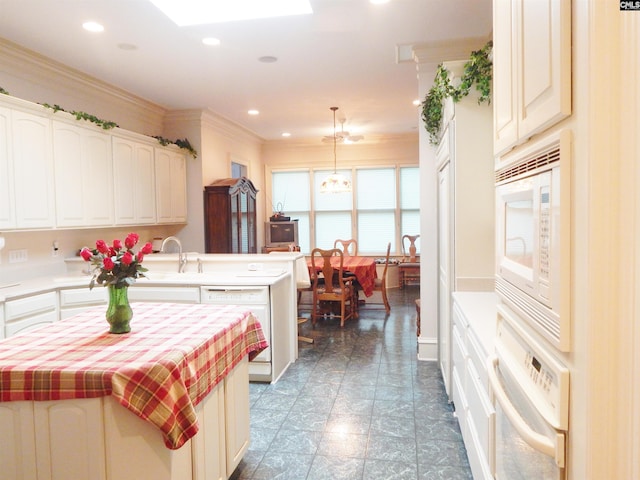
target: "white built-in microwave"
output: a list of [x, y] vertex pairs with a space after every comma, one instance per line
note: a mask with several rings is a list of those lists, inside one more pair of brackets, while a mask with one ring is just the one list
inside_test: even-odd
[[512, 308], [539, 333], [560, 350], [569, 352], [571, 336], [570, 293], [569, 277], [570, 273], [570, 232], [571, 226], [570, 199], [570, 132], [565, 130], [530, 144], [510, 157], [502, 157], [496, 173], [496, 290], [500, 298]]

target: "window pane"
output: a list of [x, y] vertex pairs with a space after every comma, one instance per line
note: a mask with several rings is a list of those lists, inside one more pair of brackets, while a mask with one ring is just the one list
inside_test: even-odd
[[309, 216], [309, 212], [291, 212], [291, 219], [298, 219], [298, 239], [301, 252], [306, 253], [310, 253], [310, 239]]
[[415, 167], [406, 167], [400, 169], [400, 209], [419, 209], [420, 205], [419, 168]]
[[[339, 193], [320, 193], [320, 186], [327, 176], [333, 173], [333, 171], [316, 171], [314, 174], [314, 191], [315, 211], [326, 211], [351, 210], [353, 205], [351, 192]], [[349, 170], [338, 170], [337, 173], [343, 175], [350, 180], [352, 180], [351, 171]], [[350, 235], [346, 238], [351, 238], [351, 233]]]
[[395, 251], [395, 216], [393, 211], [383, 212], [378, 211], [374, 212], [358, 212], [358, 252], [364, 254], [377, 254], [386, 253], [386, 246], [390, 241], [392, 251]]
[[315, 247], [325, 249], [332, 249], [336, 239], [347, 239], [352, 238], [352, 232], [351, 211], [346, 212], [328, 212], [316, 213], [315, 220]]
[[309, 171], [295, 171], [293, 172], [274, 172], [272, 175], [272, 199], [271, 199], [273, 211], [283, 211], [287, 216], [287, 209], [291, 211], [294, 207], [298, 211], [310, 211]]
[[395, 208], [396, 202], [396, 189], [395, 168], [385, 168], [383, 169], [365, 169], [357, 170], [357, 206], [358, 210], [370, 210], [391, 209]]

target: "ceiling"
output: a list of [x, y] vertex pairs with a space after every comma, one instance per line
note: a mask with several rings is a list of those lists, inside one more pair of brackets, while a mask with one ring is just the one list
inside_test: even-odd
[[[209, 109], [267, 140], [282, 139], [282, 132], [291, 132], [291, 139], [320, 139], [333, 132], [333, 115], [329, 107], [338, 106], [338, 130], [342, 119], [348, 133], [368, 136], [416, 132], [419, 125], [419, 108], [411, 103], [418, 98], [417, 65], [410, 58], [410, 46], [436, 44], [468, 38], [490, 38], [492, 0], [391, 0], [388, 4], [374, 5], [367, 0], [310, 0], [314, 13], [307, 15], [184, 27], [178, 27], [147, 0], [0, 0], [0, 36], [6, 39], [169, 109]], [[90, 34], [80, 26], [89, 19], [105, 25], [104, 33]], [[206, 46], [200, 41], [204, 37], [216, 37], [222, 42], [218, 47]], [[275, 63], [258, 61], [263, 56], [276, 57]], [[259, 109], [259, 116], [247, 115], [249, 109]], [[398, 46], [405, 61], [397, 61]]]

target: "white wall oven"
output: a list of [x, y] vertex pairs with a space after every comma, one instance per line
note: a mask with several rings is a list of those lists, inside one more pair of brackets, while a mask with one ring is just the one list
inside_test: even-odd
[[570, 189], [571, 135], [567, 129], [539, 141], [530, 142], [531, 146], [518, 151], [515, 155], [501, 157], [496, 168], [496, 291], [502, 300], [537, 331], [561, 351], [570, 351], [571, 329], [569, 292], [570, 268]]
[[569, 370], [522, 328], [519, 321], [507, 306], [499, 306], [495, 356], [490, 359], [488, 369], [492, 397], [495, 410], [495, 480], [566, 480], [569, 404]]

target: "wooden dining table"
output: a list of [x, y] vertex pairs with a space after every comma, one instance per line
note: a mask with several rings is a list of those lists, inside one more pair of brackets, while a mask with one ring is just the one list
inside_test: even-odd
[[[374, 291], [374, 287], [377, 276], [377, 272], [375, 260], [371, 257], [357, 256], [343, 256], [343, 271], [352, 273], [356, 278], [360, 286], [366, 297], [370, 297]], [[335, 269], [339, 269], [340, 257], [336, 256], [331, 258], [331, 264]], [[318, 272], [322, 267], [322, 259], [316, 259], [315, 267]], [[310, 270], [310, 275], [313, 267], [312, 260], [308, 259], [307, 263]]]

